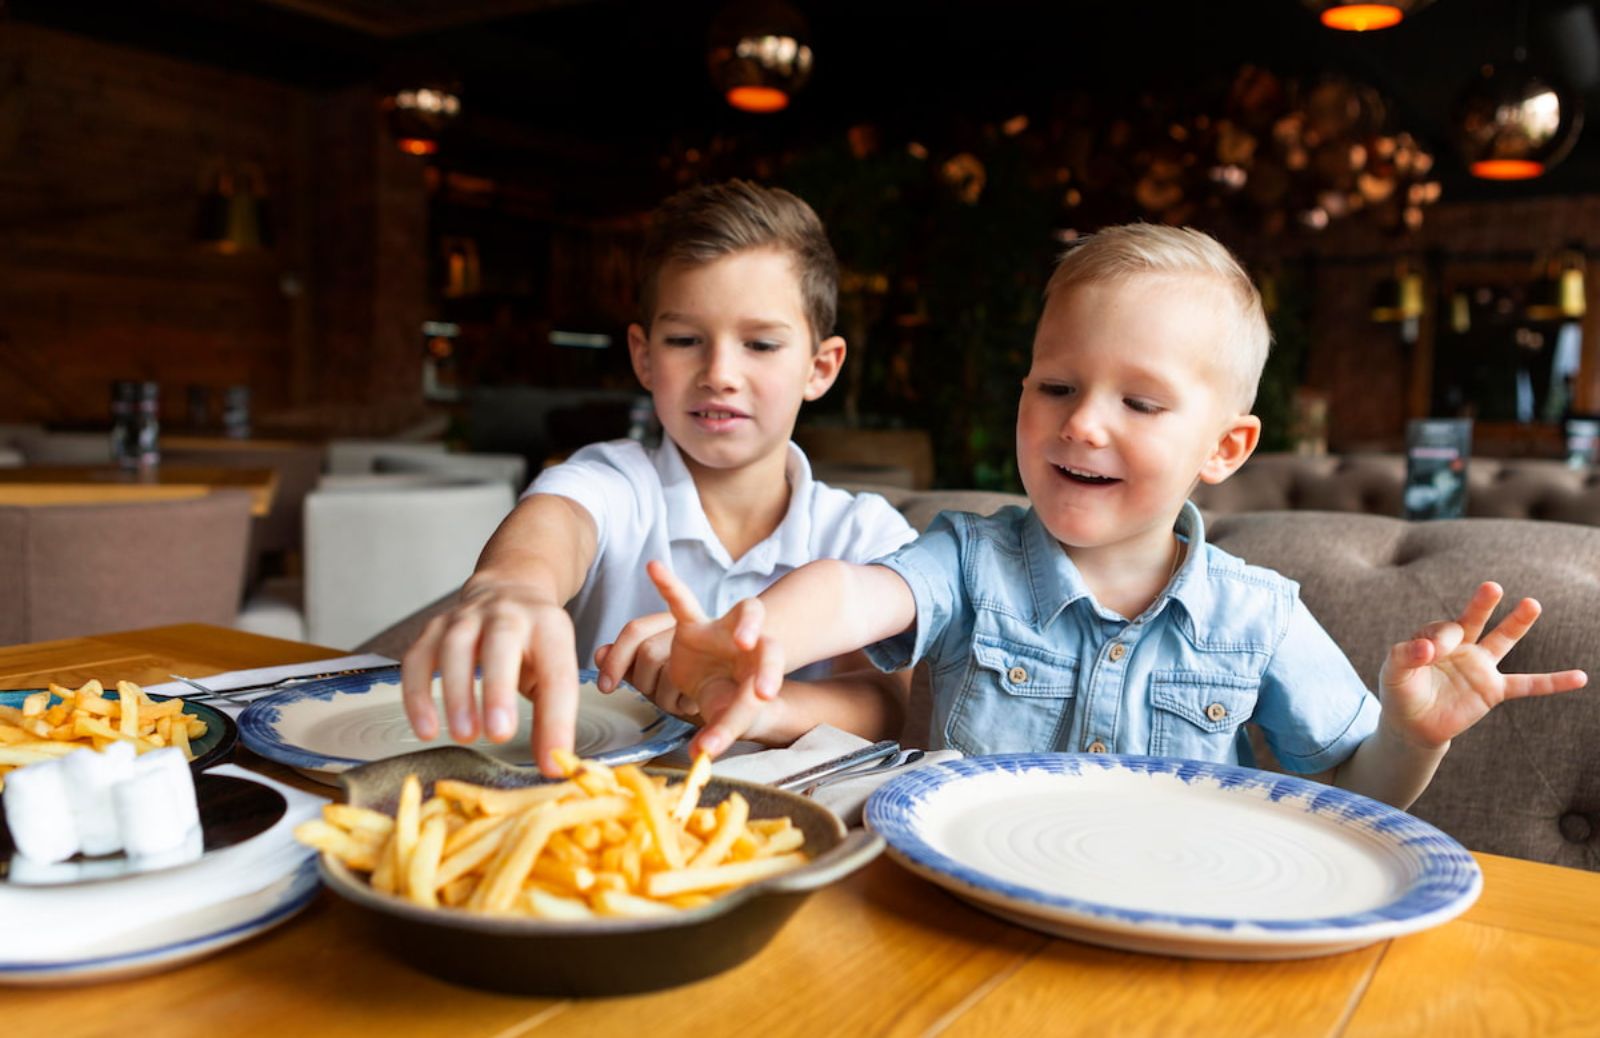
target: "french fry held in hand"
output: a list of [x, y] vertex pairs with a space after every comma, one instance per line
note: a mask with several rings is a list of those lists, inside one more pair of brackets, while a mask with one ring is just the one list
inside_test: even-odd
[[804, 836], [789, 818], [749, 819], [749, 804], [736, 792], [714, 808], [697, 806], [710, 772], [710, 758], [699, 756], [683, 782], [672, 785], [631, 765], [613, 768], [567, 755], [563, 782], [513, 789], [497, 789], [449, 779], [438, 780], [428, 799], [414, 773], [404, 780], [395, 815], [347, 805], [327, 804], [322, 818], [297, 826], [295, 837], [368, 875], [373, 888], [423, 906], [571, 921], [606, 916], [652, 916], [701, 905], [730, 890], [805, 865]]
[[139, 685], [124, 680], [117, 683], [117, 698], [107, 698], [101, 682], [93, 680], [74, 690], [56, 684], [26, 697], [20, 707], [0, 705], [0, 789], [6, 773], [18, 767], [60, 757], [82, 748], [101, 750], [116, 740], [131, 742], [138, 754], [166, 746], [177, 746], [187, 760], [195, 759], [189, 741], [206, 735], [208, 725], [200, 718], [184, 712], [181, 699], [151, 700]]

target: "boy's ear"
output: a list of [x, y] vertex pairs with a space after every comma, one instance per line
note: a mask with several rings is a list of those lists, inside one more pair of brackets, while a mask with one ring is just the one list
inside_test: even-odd
[[1240, 467], [1254, 451], [1259, 441], [1261, 429], [1261, 421], [1256, 415], [1240, 414], [1231, 419], [1223, 431], [1215, 450], [1202, 466], [1199, 475], [1200, 481], [1209, 484], [1221, 483]]
[[831, 336], [820, 343], [812, 358], [812, 367], [805, 386], [804, 399], [808, 401], [816, 400], [826, 393], [838, 376], [846, 355], [846, 341], [840, 336]]
[[640, 324], [634, 323], [628, 326], [628, 346], [633, 369], [640, 384], [647, 390], [651, 390], [650, 369], [647, 334]]

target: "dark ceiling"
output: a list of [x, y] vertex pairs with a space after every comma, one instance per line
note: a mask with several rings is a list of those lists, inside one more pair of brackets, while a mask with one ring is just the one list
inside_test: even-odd
[[[484, 161], [514, 162], [519, 139], [559, 140], [609, 156], [652, 155], [674, 136], [695, 138], [717, 133], [790, 142], [823, 139], [863, 121], [934, 139], [958, 126], [1046, 108], [1054, 95], [1085, 90], [1107, 105], [1129, 102], [1141, 91], [1196, 91], [1222, 83], [1244, 62], [1303, 78], [1333, 72], [1374, 85], [1389, 99], [1392, 120], [1438, 152], [1446, 199], [1600, 191], [1600, 41], [1594, 3], [1571, 0], [1438, 0], [1396, 29], [1357, 35], [1324, 30], [1298, 0], [1149, 0], [938, 2], [934, 0], [791, 0], [809, 18], [817, 64], [813, 80], [788, 111], [772, 117], [732, 112], [713, 91], [705, 71], [706, 27], [726, 0], [482, 0], [458, 5], [363, 0], [9, 0], [11, 17], [321, 89], [374, 80], [406, 66], [445, 69], [462, 84], [465, 109], [499, 131], [482, 133], [475, 145]], [[1509, 58], [1519, 36], [1526, 38], [1530, 60], [1564, 77], [1583, 95], [1594, 118], [1569, 159], [1539, 181], [1502, 186], [1471, 181], [1448, 153], [1455, 99], [1482, 64]]]

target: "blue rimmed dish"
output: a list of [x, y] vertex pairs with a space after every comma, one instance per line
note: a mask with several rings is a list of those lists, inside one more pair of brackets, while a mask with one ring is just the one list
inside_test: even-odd
[[889, 854], [904, 867], [995, 914], [1050, 934], [1128, 950], [1218, 959], [1285, 959], [1337, 953], [1442, 924], [1468, 909], [1482, 891], [1482, 871], [1464, 847], [1429, 824], [1377, 801], [1301, 778], [1241, 767], [1164, 758], [1112, 755], [1016, 754], [973, 757], [922, 767], [893, 779], [874, 794], [865, 808], [866, 825], [886, 839]]
[[[309, 777], [333, 784], [341, 772], [370, 762], [422, 750], [430, 745], [415, 735], [403, 710], [399, 667], [302, 683], [250, 702], [238, 719], [243, 743], [258, 755], [298, 769]], [[665, 714], [628, 685], [606, 695], [594, 685], [596, 670], [586, 670], [579, 673], [580, 695], [574, 746], [579, 756], [612, 765], [650, 760], [686, 744], [696, 729], [689, 723]], [[519, 722], [514, 736], [503, 744], [480, 739], [470, 745], [497, 760], [515, 766], [532, 767], [531, 748], [532, 704], [519, 696]]]
[[[201, 703], [185, 699], [182, 711], [206, 723], [206, 734], [190, 741], [191, 769], [198, 772], [224, 761], [240, 738], [239, 728], [231, 717], [219, 710]], [[15, 689], [0, 691], [0, 705], [21, 708], [25, 699], [43, 689]], [[118, 694], [113, 683], [101, 694], [108, 699], [118, 699]], [[148, 695], [151, 700], [158, 703], [175, 697], [156, 695]], [[52, 695], [51, 705], [61, 701]]]

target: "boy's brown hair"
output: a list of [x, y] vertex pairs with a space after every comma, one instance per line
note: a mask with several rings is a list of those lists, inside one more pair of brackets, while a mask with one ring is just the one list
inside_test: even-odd
[[748, 249], [770, 248], [791, 256], [813, 338], [813, 348], [835, 329], [839, 264], [818, 216], [807, 203], [787, 191], [736, 179], [722, 183], [693, 187], [667, 198], [654, 213], [643, 251], [640, 291], [641, 324], [648, 330], [655, 311], [657, 285], [661, 268], [674, 261], [698, 266]]

